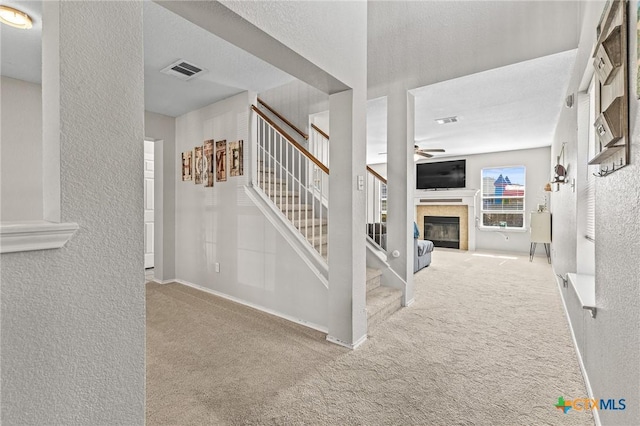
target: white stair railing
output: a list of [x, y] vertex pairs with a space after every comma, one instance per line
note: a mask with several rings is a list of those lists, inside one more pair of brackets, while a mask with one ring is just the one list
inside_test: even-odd
[[[257, 137], [256, 158], [256, 165], [253, 181], [254, 187], [259, 188], [266, 197], [272, 201], [279, 210], [298, 230], [304, 239], [326, 261], [328, 257], [327, 232], [328, 188], [329, 168], [297, 142], [272, 120], [256, 107], [251, 106], [256, 115], [256, 133]], [[318, 175], [317, 180], [315, 174], [309, 177], [309, 170], [316, 170]]]
[[387, 236], [386, 229], [386, 221], [387, 199], [386, 195], [387, 185], [387, 180], [367, 165], [366, 206], [367, 204], [366, 212], [367, 234], [371, 242], [381, 250], [386, 251], [386, 240]]
[[[314, 124], [312, 122], [311, 127], [311, 131], [309, 135], [309, 152], [323, 164], [327, 167], [329, 167], [329, 136]], [[325, 187], [328, 187], [328, 174], [323, 174], [322, 170], [314, 163], [312, 163], [309, 172], [313, 179], [314, 187], [316, 187], [320, 184]], [[320, 198], [326, 206], [327, 200], [324, 198]], [[318, 196], [317, 189], [316, 190], [316, 196]]]

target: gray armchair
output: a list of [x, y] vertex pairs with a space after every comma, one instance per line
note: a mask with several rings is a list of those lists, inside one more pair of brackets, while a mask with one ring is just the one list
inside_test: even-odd
[[414, 273], [415, 273], [423, 268], [428, 266], [431, 262], [431, 254], [434, 248], [434, 242], [427, 240], [419, 240], [420, 235], [418, 227], [416, 222], [414, 222]]
[[427, 240], [421, 240], [418, 238], [414, 238], [414, 273], [430, 265], [431, 261], [431, 254], [434, 249], [434, 242]]

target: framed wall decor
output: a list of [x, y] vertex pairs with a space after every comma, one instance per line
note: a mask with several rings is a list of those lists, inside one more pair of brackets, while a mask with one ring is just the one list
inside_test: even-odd
[[238, 141], [229, 143], [230, 170], [230, 176], [243, 176], [243, 139]]
[[605, 176], [627, 165], [629, 160], [629, 116], [628, 112], [629, 98], [629, 66], [627, 50], [628, 29], [627, 20], [627, 2], [623, 0], [610, 0], [606, 5], [600, 22], [596, 30], [598, 38], [594, 49], [593, 62], [595, 81], [594, 105], [595, 117], [594, 127], [596, 140], [594, 153], [588, 163], [592, 165], [599, 165], [599, 171], [597, 176]]
[[216, 159], [215, 163], [216, 173], [216, 179], [219, 183], [227, 180], [226, 175], [227, 163], [226, 153], [227, 145], [226, 140], [216, 141], [216, 150], [215, 155]]
[[187, 151], [182, 153], [182, 181], [188, 181], [192, 180], [192, 151]]
[[204, 170], [205, 174], [204, 181], [205, 187], [213, 187], [214, 181], [214, 140], [208, 140], [204, 142], [204, 159], [205, 165]]
[[204, 167], [203, 160], [203, 146], [199, 146], [194, 148], [194, 178], [195, 184], [201, 184], [203, 180], [203, 165]]

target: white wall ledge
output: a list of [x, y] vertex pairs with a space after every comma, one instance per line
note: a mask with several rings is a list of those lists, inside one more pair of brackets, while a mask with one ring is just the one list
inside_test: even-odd
[[78, 224], [74, 223], [55, 223], [42, 220], [40, 221], [8, 222], [0, 222], [0, 253], [8, 253], [61, 248], [66, 244], [79, 228]]
[[581, 304], [583, 309], [590, 310], [592, 318], [596, 317], [597, 310], [595, 298], [595, 276], [593, 275], [571, 273], [567, 273], [567, 280], [573, 288]]

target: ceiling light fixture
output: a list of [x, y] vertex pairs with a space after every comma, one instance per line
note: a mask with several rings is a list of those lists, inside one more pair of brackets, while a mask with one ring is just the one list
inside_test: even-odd
[[4, 23], [13, 27], [21, 29], [28, 29], [32, 28], [32, 21], [30, 17], [25, 13], [21, 11], [8, 6], [0, 5], [0, 22]]
[[443, 118], [435, 119], [436, 123], [441, 124], [445, 124], [458, 122], [458, 117], [456, 116], [450, 116], [452, 117], [447, 117]]

